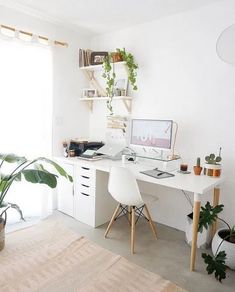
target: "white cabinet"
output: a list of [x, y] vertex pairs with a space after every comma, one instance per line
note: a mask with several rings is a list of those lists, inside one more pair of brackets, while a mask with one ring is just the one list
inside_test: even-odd
[[108, 173], [97, 170], [91, 166], [91, 167], [80, 161], [74, 159], [73, 161], [64, 159], [59, 159], [58, 162], [73, 178], [73, 183], [63, 178], [59, 178], [57, 191], [58, 197], [58, 210], [73, 217], [79, 221], [93, 227], [99, 226], [109, 221], [117, 204], [108, 192]]
[[108, 192], [108, 174], [104, 172], [100, 171], [96, 171], [95, 169], [83, 166], [76, 166], [74, 174], [75, 174], [75, 185], [74, 208], [74, 217], [78, 220], [93, 227], [96, 227], [105, 223], [109, 221], [117, 204]]
[[96, 177], [96, 173], [95, 169], [93, 169], [83, 166], [78, 166], [77, 164], [74, 175], [75, 180], [74, 181], [75, 185], [74, 208], [74, 217], [81, 222], [85, 223], [95, 228], [95, 193]]
[[[72, 183], [68, 180], [61, 176], [58, 180], [57, 194], [58, 196], [58, 210], [68, 215], [73, 216], [74, 216], [74, 184]], [[64, 168], [67, 173], [73, 177], [74, 175], [74, 166], [73, 164], [65, 163], [61, 163], [60, 161], [60, 165]]]

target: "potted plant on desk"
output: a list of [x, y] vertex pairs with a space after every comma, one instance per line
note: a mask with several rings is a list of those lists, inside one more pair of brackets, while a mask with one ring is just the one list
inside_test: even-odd
[[197, 163], [196, 166], [193, 167], [195, 175], [200, 175], [202, 170], [201, 164], [201, 160], [199, 156], [197, 159]]
[[[45, 168], [45, 164], [53, 166], [56, 170], [59, 175], [63, 176], [68, 179], [72, 182], [73, 181], [72, 177], [67, 174], [63, 168], [53, 161], [43, 157], [40, 157], [33, 160], [28, 160], [24, 157], [18, 156], [14, 154], [0, 154], [0, 251], [4, 248], [5, 242], [5, 227], [7, 219], [7, 210], [10, 208], [14, 208], [19, 212], [21, 219], [24, 220], [22, 212], [19, 206], [15, 204], [4, 201], [9, 190], [13, 183], [17, 181], [21, 181], [23, 177], [28, 182], [39, 184], [44, 184], [54, 189], [57, 185], [57, 180], [58, 176], [54, 173], [50, 172]], [[12, 169], [7, 174], [3, 173], [3, 168], [5, 163], [9, 163], [13, 165]]]
[[221, 154], [221, 146], [219, 150], [219, 155], [216, 157], [214, 153], [211, 154], [205, 157], [206, 162], [204, 166], [204, 174], [210, 176], [215, 177], [219, 177], [221, 175], [221, 171], [222, 167], [220, 163], [222, 161]]

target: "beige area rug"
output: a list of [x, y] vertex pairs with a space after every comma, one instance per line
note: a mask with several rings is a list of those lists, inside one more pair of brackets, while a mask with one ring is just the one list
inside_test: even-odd
[[146, 292], [157, 291], [185, 291], [169, 281], [134, 264], [122, 257], [114, 254], [109, 251], [78, 235], [65, 227], [61, 226], [59, 222], [45, 222], [35, 226], [11, 233], [6, 235], [6, 246], [4, 250], [0, 252], [0, 291], [43, 291], [58, 292], [62, 291], [71, 292], [75, 291], [88, 292], [96, 292], [100, 291], [107, 292], [125, 292], [134, 292], [142, 291]]

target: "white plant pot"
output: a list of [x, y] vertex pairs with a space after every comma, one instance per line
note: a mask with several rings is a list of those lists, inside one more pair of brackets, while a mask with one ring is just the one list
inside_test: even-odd
[[235, 270], [235, 243], [231, 243], [225, 240], [223, 242], [221, 241], [224, 240], [220, 237], [219, 233], [224, 230], [227, 230], [223, 228], [222, 228], [218, 230], [217, 231], [212, 241], [212, 250], [214, 257], [220, 243], [222, 242], [220, 247], [219, 248], [218, 252], [223, 251], [225, 251], [226, 255], [226, 257], [225, 264], [230, 268], [234, 270]]
[[[210, 227], [207, 231], [204, 227], [202, 234], [201, 232], [198, 232], [197, 245], [198, 248], [205, 248], [209, 246], [210, 244], [210, 233], [211, 235], [210, 229], [211, 231]], [[185, 239], [187, 243], [191, 246], [192, 240], [192, 229], [193, 221], [191, 217], [193, 216], [191, 216], [192, 212], [191, 214], [187, 215], [186, 219], [186, 223], [185, 234], [186, 238]]]

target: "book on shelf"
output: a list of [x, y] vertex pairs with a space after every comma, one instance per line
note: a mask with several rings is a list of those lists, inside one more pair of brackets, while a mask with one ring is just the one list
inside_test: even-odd
[[92, 50], [86, 49], [79, 49], [79, 67], [83, 67], [90, 66], [91, 64], [91, 56]]

